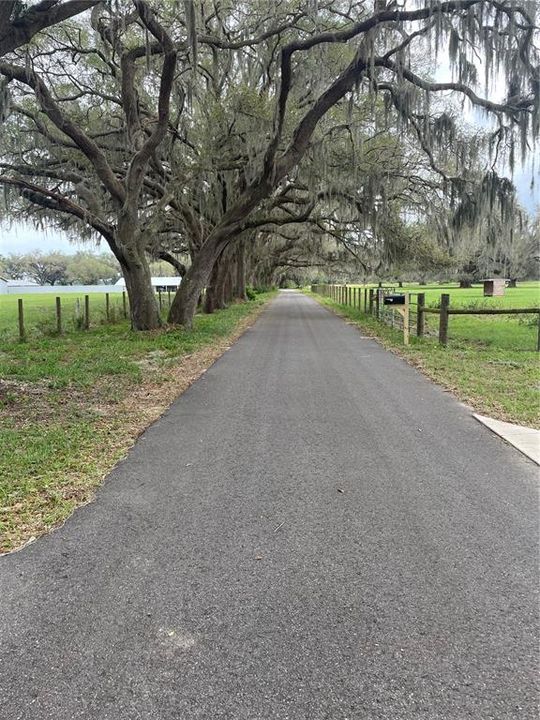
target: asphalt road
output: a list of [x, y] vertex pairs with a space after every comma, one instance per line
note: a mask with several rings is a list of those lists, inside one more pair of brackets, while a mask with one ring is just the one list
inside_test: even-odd
[[283, 292], [252, 328], [144, 434], [126, 460], [113, 471], [93, 503], [77, 511], [61, 529], [0, 561], [0, 717], [4, 720], [78, 719], [243, 720], [490, 719], [537, 718], [538, 621], [537, 568], [538, 553], [537, 474], [535, 466], [476, 422], [465, 408], [414, 370], [304, 295]]

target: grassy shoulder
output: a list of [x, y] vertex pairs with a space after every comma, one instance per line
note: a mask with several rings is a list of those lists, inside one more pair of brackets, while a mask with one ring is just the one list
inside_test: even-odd
[[[337, 313], [359, 325], [364, 333], [374, 336], [388, 349], [394, 352], [419, 369], [436, 382], [473, 407], [477, 412], [505, 421], [540, 428], [540, 378], [538, 353], [524, 348], [533, 348], [536, 329], [521, 325], [515, 322], [508, 323], [504, 332], [498, 324], [495, 333], [481, 318], [476, 324], [472, 316], [463, 318], [464, 328], [457, 328], [448, 348], [441, 347], [435, 338], [411, 338], [410, 346], [404, 346], [401, 332], [379, 322], [375, 318], [317, 295], [311, 296]], [[455, 324], [456, 316], [450, 319]]]
[[263, 294], [248, 302], [234, 305], [225, 310], [196, 317], [193, 330], [169, 329], [151, 333], [132, 333], [126, 322], [99, 326], [87, 332], [73, 332], [57, 337], [32, 338], [25, 342], [4, 343], [0, 352], [0, 552], [9, 551], [59, 524], [78, 506], [90, 500], [96, 487], [107, 473], [126, 452], [141, 432], [153, 421], [249, 326], [272, 295]]

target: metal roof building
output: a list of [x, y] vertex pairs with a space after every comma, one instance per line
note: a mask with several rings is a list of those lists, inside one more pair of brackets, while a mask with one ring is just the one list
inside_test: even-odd
[[[161, 290], [176, 290], [179, 286], [181, 282], [181, 278], [177, 276], [162, 276], [160, 277], [152, 277], [151, 279], [152, 285], [156, 291]], [[115, 283], [115, 287], [124, 288], [125, 286], [125, 281], [123, 277]]]

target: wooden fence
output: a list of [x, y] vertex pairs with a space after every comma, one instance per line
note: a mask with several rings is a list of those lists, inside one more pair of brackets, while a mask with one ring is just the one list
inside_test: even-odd
[[[81, 298], [64, 298], [64, 305], [63, 300], [59, 295], [55, 299], [54, 308], [50, 308], [54, 313], [54, 326], [56, 334], [60, 335], [63, 334], [66, 328], [65, 317], [65, 304], [69, 303], [70, 309], [74, 311], [75, 319], [75, 325], [78, 329], [89, 330], [91, 325], [91, 311], [90, 294], [83, 295], [82, 308], [81, 305]], [[19, 297], [17, 301], [18, 325], [18, 333], [20, 341], [26, 341], [28, 334], [25, 313], [24, 300]], [[113, 322], [116, 318], [116, 314], [112, 309], [109, 293], [104, 293], [105, 298], [104, 313], [103, 319], [108, 323]], [[123, 291], [121, 304], [122, 310], [121, 314], [123, 319], [127, 319], [129, 303], [125, 291]], [[101, 311], [103, 314], [103, 302], [101, 301]], [[43, 316], [37, 324], [43, 323]]]
[[[450, 304], [450, 294], [446, 293], [441, 294], [439, 307], [426, 307], [425, 300], [425, 293], [418, 293], [408, 293], [410, 299], [409, 312], [414, 317], [408, 318], [407, 327], [414, 328], [414, 334], [421, 339], [426, 333], [426, 314], [434, 314], [439, 316], [438, 331], [438, 341], [443, 346], [447, 346], [448, 340], [449, 321], [451, 315], [510, 315], [537, 314], [538, 324], [536, 350], [540, 352], [540, 308], [452, 308]], [[311, 285], [312, 292], [329, 298], [339, 304], [352, 307], [364, 313], [375, 317], [379, 320], [388, 324], [387, 316], [384, 309], [384, 297], [389, 294], [402, 293], [401, 288], [379, 286], [378, 288], [354, 287], [343, 285]], [[392, 326], [394, 323], [394, 314], [392, 313]]]
[[[66, 330], [65, 315], [65, 305], [68, 304], [70, 311], [74, 311], [75, 317], [75, 327], [84, 330], [89, 330], [92, 323], [92, 315], [96, 312], [95, 307], [92, 313], [91, 300], [91, 295], [85, 294], [82, 299], [78, 297], [62, 298], [57, 295], [50, 317], [52, 321], [52, 312], [54, 312], [54, 332], [59, 335], [63, 334]], [[110, 293], [104, 293], [104, 306], [102, 296], [99, 299], [101, 322], [114, 323], [118, 316], [126, 320], [129, 316], [129, 301], [125, 290], [121, 295], [121, 303], [116, 305], [116, 310], [111, 302]], [[24, 302], [23, 298], [18, 298], [17, 304], [18, 322], [18, 333], [20, 341], [25, 341], [28, 336], [28, 323], [26, 322]], [[166, 291], [160, 291], [156, 293], [160, 311], [171, 307], [172, 299], [171, 290]], [[120, 300], [120, 293], [114, 293], [112, 298]]]
[[429, 313], [439, 314], [439, 334], [438, 332], [439, 343], [446, 347], [448, 343], [448, 337], [449, 319], [451, 315], [502, 315], [525, 314], [536, 314], [538, 317], [538, 328], [536, 350], [540, 351], [540, 308], [452, 308], [450, 304], [450, 294], [441, 294], [440, 305], [436, 308], [422, 308], [422, 314]]

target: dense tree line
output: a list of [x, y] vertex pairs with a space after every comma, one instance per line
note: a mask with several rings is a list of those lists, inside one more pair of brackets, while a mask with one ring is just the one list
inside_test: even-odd
[[[43, 25], [27, 46], [9, 49], [0, 64], [3, 127], [0, 149], [0, 183], [5, 187], [4, 213], [106, 240], [125, 277], [135, 329], [153, 329], [161, 323], [150, 281], [152, 259], [169, 262], [184, 279], [171, 307], [169, 322], [190, 325], [205, 287], [207, 312], [245, 294], [246, 282], [265, 284], [304, 268], [355, 268], [364, 275], [382, 274], [416, 259], [427, 266], [456, 265], [477, 242], [492, 238], [491, 255], [502, 262], [503, 244], [516, 241], [521, 227], [512, 184], [496, 172], [502, 159], [511, 166], [534, 146], [540, 121], [537, 3], [527, 0], [409, 0], [402, 4], [365, 0], [319, 0], [191, 2], [120, 0], [112, 4], [95, 4], [90, 13]], [[482, 128], [468, 132], [459, 119], [465, 107], [477, 108], [493, 121]], [[507, 97], [497, 102], [490, 91], [501, 70], [507, 81]], [[447, 56], [454, 80], [434, 81], [438, 64]]]
[[96, 254], [89, 252], [79, 252], [72, 254], [66, 254], [58, 252], [42, 252], [37, 250], [30, 253], [0, 256], [0, 275], [7, 279], [20, 280], [31, 280], [40, 285], [50, 285], [73, 284], [91, 285], [103, 283], [111, 284], [120, 277], [120, 268], [114, 257], [107, 253]]

